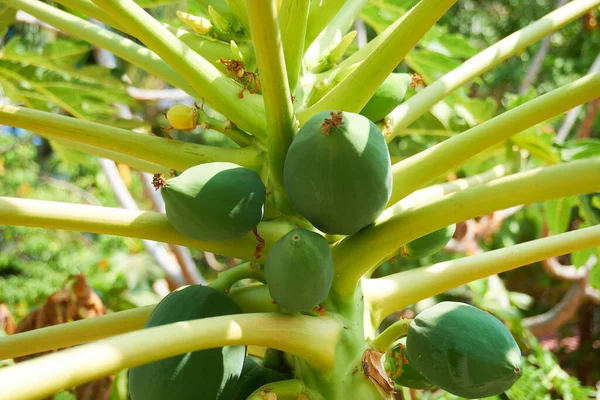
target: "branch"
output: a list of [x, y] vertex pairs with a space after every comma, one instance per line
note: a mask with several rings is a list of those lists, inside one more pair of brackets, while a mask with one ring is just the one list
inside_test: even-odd
[[240, 88], [239, 84], [224, 76], [218, 69], [180, 40], [132, 0], [93, 0], [95, 4], [101, 8], [120, 24], [127, 25], [135, 37], [152, 49], [168, 64], [183, 77], [186, 81], [197, 93], [201, 93], [211, 107], [227, 117], [243, 129], [260, 137], [265, 129], [264, 112], [261, 95], [245, 94], [243, 98], [239, 98]]
[[439, 294], [472, 281], [534, 263], [548, 258], [570, 253], [592, 247], [600, 246], [600, 226], [593, 226], [569, 232], [524, 243], [509, 247], [455, 260], [448, 261], [399, 273], [376, 279], [362, 279], [362, 287], [366, 307], [371, 310], [372, 319], [374, 326], [378, 326], [385, 317], [395, 311], [426, 298]]
[[267, 133], [267, 142], [269, 165], [269, 179], [281, 193], [285, 193], [283, 181], [283, 170], [286, 154], [296, 132], [296, 128], [291, 99], [281, 38], [274, 1], [270, 0], [253, 0], [248, 3], [247, 9], [252, 38], [254, 44], [264, 101]]
[[88, 22], [66, 12], [59, 10], [40, 1], [34, 0], [0, 0], [0, 3], [16, 9], [22, 10], [47, 23], [71, 35], [86, 41], [94, 45], [108, 50], [124, 60], [145, 70], [173, 85], [178, 87], [197, 98], [201, 97], [187, 82], [154, 53], [126, 38]]
[[[241, 259], [256, 260], [254, 254], [258, 243], [252, 232], [239, 239], [209, 242], [191, 239], [177, 232], [169, 222], [165, 214], [145, 211], [134, 212], [117, 208], [101, 207], [48, 201], [0, 197], [0, 220], [3, 225], [14, 226], [29, 226], [50, 229], [63, 229], [94, 233], [131, 237], [181, 245]], [[266, 245], [258, 262], [264, 262], [272, 245], [285, 234], [297, 226], [291, 223], [276, 220], [259, 223], [258, 230]]]
[[450, 93], [514, 55], [519, 53], [526, 47], [573, 21], [600, 4], [600, 0], [574, 0], [523, 29], [514, 33], [471, 58], [433, 83], [399, 106], [388, 116], [388, 122], [392, 127], [391, 134], [386, 138], [388, 142], [401, 133], [411, 124], [438, 102], [448, 96]]
[[600, 190], [600, 183], [597, 172], [600, 168], [600, 157], [560, 164], [515, 174], [450, 194], [417, 207], [396, 213], [385, 211], [373, 225], [336, 243], [332, 248], [336, 270], [333, 289], [341, 293], [353, 293], [361, 276], [395, 254], [401, 246], [424, 235], [446, 226], [495, 211], [522, 204], [527, 204]]
[[9, 359], [82, 344], [143, 328], [155, 305], [147, 306], [105, 315], [37, 329], [0, 338], [0, 360]]
[[598, 96], [600, 92], [600, 72], [582, 78], [548, 93], [483, 123], [398, 163], [393, 165], [393, 174], [394, 184], [391, 198], [388, 204], [393, 204], [451, 168], [459, 165], [471, 157], [519, 132], [536, 125], [552, 117], [564, 112], [578, 104], [584, 103]]
[[297, 85], [302, 68], [308, 17], [309, 5], [309, 1], [295, 0], [283, 0], [279, 15], [279, 28], [281, 32], [281, 39], [290, 91], [293, 94]]
[[237, 149], [229, 149], [181, 142], [149, 135], [114, 127], [31, 109], [7, 105], [0, 105], [0, 123], [33, 131], [38, 132], [51, 139], [58, 138], [78, 142], [131, 156], [181, 171], [198, 164], [222, 161], [232, 162], [253, 169], [259, 169], [260, 161], [259, 157], [260, 151], [254, 146]]
[[[60, 391], [124, 369], [192, 351], [235, 345], [250, 345], [267, 346], [299, 356], [318, 369], [327, 370], [334, 365], [336, 346], [341, 328], [337, 322], [325, 317], [290, 316], [277, 314], [239, 314], [179, 322], [127, 333], [97, 342], [66, 350], [20, 363], [0, 370], [0, 391], [4, 399], [44, 397]], [[35, 377], [35, 385], [31, 385], [31, 377]]]
[[[444, 14], [457, 0], [421, 0], [394, 28], [386, 38], [379, 43], [361, 64], [320, 100], [309, 108], [297, 113], [297, 116], [301, 124], [305, 123], [310, 117], [322, 111], [329, 110], [343, 110], [358, 113], [366, 104], [383, 82], [398, 65], [423, 36]], [[361, 90], [357, 91], [360, 86]]]

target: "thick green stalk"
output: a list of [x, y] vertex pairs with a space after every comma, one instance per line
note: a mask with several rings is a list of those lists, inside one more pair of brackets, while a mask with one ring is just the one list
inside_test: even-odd
[[457, 0], [422, 0], [396, 28], [393, 32], [376, 46], [366, 59], [344, 79], [320, 100], [312, 106], [297, 115], [302, 125], [313, 115], [324, 110], [343, 110], [349, 112], [359, 112], [366, 104], [383, 82], [424, 35], [445, 13]]
[[393, 204], [450, 169], [459, 165], [478, 153], [518, 133], [597, 97], [600, 92], [600, 72], [584, 77], [537, 98], [466, 131], [398, 163], [393, 166], [393, 174], [394, 184], [391, 198], [387, 205]]
[[250, 233], [240, 239], [224, 241], [201, 241], [188, 238], [174, 229], [167, 219], [166, 214], [146, 211], [132, 211], [114, 208], [48, 201], [0, 197], [0, 224], [11, 226], [27, 226], [51, 229], [61, 229], [146, 239], [173, 244], [177, 244], [235, 258], [264, 262], [270, 249], [277, 240], [295, 227], [295, 225], [276, 221], [268, 222], [263, 222], [258, 225], [258, 232], [265, 241], [265, 247], [261, 253], [261, 258], [257, 260], [254, 256], [258, 243], [254, 235]]
[[448, 261], [399, 273], [376, 279], [362, 279], [362, 288], [366, 307], [370, 308], [373, 324], [377, 327], [386, 316], [409, 305], [467, 283], [516, 268], [561, 255], [593, 247], [600, 246], [600, 226], [593, 226], [553, 236], [535, 240], [509, 247], [455, 260]]
[[222, 74], [218, 69], [180, 40], [159, 22], [147, 13], [132, 0], [93, 0], [95, 4], [109, 14], [113, 19], [122, 24], [126, 24], [132, 33], [149, 48], [156, 52], [161, 58], [183, 77], [194, 90], [202, 95], [208, 104], [217, 111], [226, 116], [243, 129], [259, 137], [264, 135], [265, 126], [262, 96], [245, 93], [243, 98], [240, 98], [241, 85]]
[[514, 55], [519, 53], [525, 48], [580, 17], [587, 12], [600, 4], [600, 0], [575, 0], [556, 10], [523, 29], [516, 32], [479, 53], [419, 92], [399, 106], [389, 115], [388, 119], [392, 129], [386, 139], [389, 142], [398, 135], [402, 134], [407, 127], [437, 103], [449, 95], [450, 93]]
[[244, 279], [253, 279], [259, 281], [264, 282], [264, 272], [261, 265], [255, 263], [247, 262], [238, 265], [225, 271], [219, 273], [218, 277], [216, 280], [209, 284], [209, 286], [221, 291], [228, 292], [233, 285], [237, 282]]
[[292, 94], [298, 83], [302, 67], [302, 63], [304, 52], [304, 43], [306, 34], [309, 8], [309, 2], [305, 0], [283, 0], [280, 11], [279, 18], [279, 26], [281, 34], [281, 39], [290, 91]]
[[[232, 315], [179, 322], [136, 331], [33, 359], [0, 370], [0, 397], [5, 400], [29, 398], [43, 398], [64, 389], [68, 389], [124, 369], [192, 351], [234, 345], [250, 345], [267, 346], [294, 354], [304, 359], [317, 369], [326, 370], [334, 364], [336, 346], [341, 327], [337, 322], [325, 317], [317, 318], [297, 315], [263, 314]], [[31, 384], [33, 376], [36, 384]]]
[[304, 45], [305, 49], [308, 48], [321, 32], [334, 17], [347, 0], [312, 0], [310, 4], [306, 34], [305, 44]]
[[200, 99], [200, 95], [179, 75], [153, 52], [123, 37], [68, 13], [57, 9], [37, 0], [0, 0], [1, 3], [13, 8], [25, 11], [35, 17], [65, 32], [111, 52], [117, 56], [147, 71], [173, 85], [178, 87], [195, 98]]
[[61, 139], [53, 138], [42, 133], [36, 132], [36, 134], [60, 145], [68, 148], [99, 157], [109, 159], [119, 163], [127, 165], [139, 171], [151, 173], [153, 174], [160, 173], [168, 177], [172, 169], [168, 167], [150, 162], [137, 158], [129, 156], [119, 152], [109, 150], [99, 147], [89, 145], [74, 141]]
[[600, 157], [596, 157], [537, 169], [508, 176], [441, 197], [425, 204], [378, 219], [373, 225], [337, 243], [332, 249], [336, 268], [333, 289], [342, 294], [353, 293], [360, 278], [382, 262], [396, 254], [401, 246], [424, 235], [446, 226], [498, 210], [515, 206], [598, 191], [600, 190], [600, 180], [597, 175], [600, 170]]
[[254, 146], [236, 149], [229, 149], [181, 142], [149, 135], [114, 127], [31, 109], [7, 105], [0, 105], [0, 124], [27, 129], [34, 132], [38, 132], [51, 139], [58, 138], [78, 142], [112, 151], [158, 164], [173, 169], [182, 171], [193, 166], [203, 163], [222, 161], [232, 162], [246, 167], [259, 170], [262, 162], [260, 158], [260, 151]]
[[122, 25], [116, 21], [108, 14], [103, 10], [98, 7], [90, 0], [56, 0], [55, 2], [85, 15], [91, 18], [93, 18], [107, 25], [117, 29], [128, 34], [132, 33], [127, 30], [127, 25]]
[[233, 288], [230, 292], [229, 295], [240, 307], [243, 313], [270, 312], [276, 312], [281, 311], [279, 307], [273, 300], [270, 295], [269, 288], [265, 285], [254, 285], [237, 288]]
[[145, 322], [156, 305], [151, 305], [106, 315], [37, 329], [0, 338], [0, 360], [9, 359], [82, 344], [143, 328]]
[[284, 58], [280, 32], [277, 20], [275, 4], [274, 0], [249, 0], [247, 4], [248, 18], [258, 66], [264, 101], [267, 132], [267, 143], [269, 164], [270, 168], [269, 179], [280, 192], [284, 193], [283, 174], [283, 169], [287, 151], [294, 137], [296, 129]]
[[[394, 342], [401, 337], [405, 336], [408, 332], [409, 326], [412, 320], [407, 318], [402, 318], [391, 325], [387, 328], [380, 334], [371, 341], [371, 346], [376, 350], [380, 352], [385, 353]], [[363, 284], [365, 281], [363, 279]]]

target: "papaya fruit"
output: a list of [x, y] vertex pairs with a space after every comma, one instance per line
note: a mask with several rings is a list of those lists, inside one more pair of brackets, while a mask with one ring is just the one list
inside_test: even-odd
[[410, 74], [398, 73], [391, 73], [384, 81], [360, 112], [360, 114], [366, 117], [372, 121], [377, 122], [383, 119], [399, 105], [401, 104], [411, 83], [411, 78]]
[[395, 342], [386, 354], [386, 370], [395, 383], [396, 385], [416, 389], [428, 389], [435, 386], [421, 374], [414, 365], [414, 364], [408, 361], [404, 355], [406, 348], [406, 337], [403, 337]]
[[303, 229], [294, 229], [277, 241], [273, 246], [266, 260], [264, 270], [265, 279], [271, 296], [282, 308], [293, 312], [310, 311], [327, 297], [333, 281], [334, 269], [332, 254], [327, 241], [319, 234]]
[[284, 182], [292, 205], [318, 229], [325, 233], [347, 235], [352, 234], [372, 223], [380, 214], [391, 196], [392, 182], [390, 157], [384, 137], [375, 124], [362, 115], [353, 113], [325, 111], [313, 116], [300, 128], [287, 153], [284, 168]]
[[266, 190], [258, 174], [251, 170], [232, 163], [222, 162], [216, 162], [195, 166], [185, 171], [180, 175], [166, 181], [161, 190], [161, 194], [165, 202], [167, 218], [178, 232], [194, 239], [207, 241], [228, 240], [239, 238], [250, 232], [261, 220], [263, 216]]
[[404, 245], [401, 250], [401, 256], [408, 259], [418, 259], [427, 257], [440, 251], [445, 247], [452, 238], [456, 229], [456, 224], [451, 225], [436, 231], [432, 232]]
[[523, 372], [520, 349], [511, 334], [500, 320], [488, 313], [470, 305], [454, 302], [442, 302], [418, 314], [409, 326], [406, 345], [406, 354], [408, 359], [430, 382], [454, 395], [470, 399], [488, 397], [498, 395], [511, 387], [521, 376]]
[[[234, 390], [243, 367], [246, 355], [246, 346], [228, 346], [228, 347], [208, 349], [187, 353], [131, 368], [129, 372], [129, 389], [132, 400], [162, 400], [166, 399], [191, 400], [229, 400]], [[227, 295], [208, 286], [192, 285], [172, 292], [160, 301], [145, 324], [146, 328], [182, 321], [241, 313], [239, 306]]]
[[175, 104], [166, 112], [166, 117], [172, 128], [187, 131], [192, 131], [197, 125], [197, 113], [195, 109], [182, 104]]
[[272, 369], [264, 367], [252, 357], [247, 356], [242, 371], [237, 384], [230, 400], [245, 400], [257, 389], [266, 384], [288, 379], [290, 378], [281, 373]]

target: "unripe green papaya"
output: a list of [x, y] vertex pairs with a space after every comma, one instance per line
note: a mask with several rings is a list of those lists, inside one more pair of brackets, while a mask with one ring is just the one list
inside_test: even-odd
[[[403, 337], [394, 343], [391, 349], [386, 354], [386, 370], [395, 383], [397, 385], [415, 389], [427, 389], [435, 386], [421, 374], [414, 365], [403, 356], [406, 350], [406, 337]], [[398, 370], [400, 366], [401, 371]]]
[[490, 314], [470, 305], [453, 302], [442, 302], [418, 314], [409, 327], [406, 354], [410, 362], [433, 384], [457, 396], [473, 399], [498, 395], [511, 387], [520, 378], [523, 369], [520, 350], [514, 339], [502, 322]]
[[290, 379], [283, 374], [279, 372], [261, 365], [250, 356], [246, 358], [240, 377], [230, 400], [245, 400], [257, 389], [266, 384], [288, 379]]
[[456, 225], [453, 224], [439, 230], [432, 232], [406, 244], [402, 247], [401, 252], [402, 257], [409, 259], [418, 259], [427, 257], [440, 251], [445, 247], [452, 238], [456, 229]]
[[273, 245], [265, 264], [264, 272], [265, 278], [271, 297], [284, 309], [295, 312], [310, 311], [327, 297], [333, 281], [334, 269], [332, 254], [327, 241], [319, 234], [303, 229], [295, 229], [284, 236]]
[[303, 125], [294, 139], [287, 153], [284, 169], [284, 183], [293, 206], [318, 229], [325, 233], [350, 235], [372, 223], [383, 210], [391, 195], [392, 186], [391, 163], [385, 139], [375, 124], [360, 114], [341, 112], [324, 111], [313, 116]]
[[[132, 400], [163, 400], [167, 399], [188, 400], [229, 400], [234, 390], [243, 367], [246, 355], [246, 346], [230, 346], [191, 352], [131, 368], [129, 372], [129, 389]], [[222, 292], [207, 286], [193, 285], [172, 292], [160, 301], [145, 324], [147, 328], [183, 321], [241, 313], [239, 306], [228, 296]]]
[[251, 170], [232, 163], [222, 162], [215, 162], [192, 167], [176, 177], [166, 181], [166, 185], [161, 189], [161, 194], [165, 202], [167, 217], [176, 230], [182, 234], [194, 239], [207, 241], [228, 240], [239, 238], [250, 232], [262, 219], [266, 194], [266, 190], [258, 174]]
[[401, 104], [411, 83], [411, 78], [410, 74], [398, 73], [393, 73], [389, 75], [360, 112], [363, 115], [372, 121], [377, 122], [383, 119], [399, 105]]

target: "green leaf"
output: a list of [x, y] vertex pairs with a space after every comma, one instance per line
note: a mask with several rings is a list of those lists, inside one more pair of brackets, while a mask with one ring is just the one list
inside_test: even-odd
[[569, 198], [564, 198], [547, 201], [543, 204], [544, 210], [544, 214], [550, 235], [554, 235], [566, 232], [568, 230], [571, 219], [572, 209], [576, 204], [576, 198], [568, 197]]
[[558, 149], [554, 147], [553, 134], [546, 132], [539, 132], [535, 129], [530, 129], [514, 136], [509, 140], [515, 145], [522, 149], [527, 150], [532, 156], [537, 158], [547, 164], [555, 164], [560, 163], [561, 159]]
[[471, 98], [464, 96], [453, 96], [448, 100], [453, 102], [453, 107], [456, 113], [461, 117], [472, 127], [493, 118], [496, 114], [497, 106], [496, 102], [491, 98]]
[[592, 269], [590, 272], [589, 279], [589, 284], [593, 287], [599, 290], [600, 290], [600, 263], [597, 263]]
[[422, 39], [419, 44], [428, 50], [434, 52], [453, 58], [469, 58], [477, 54], [479, 50], [470, 44], [466, 38], [460, 34], [449, 33], [446, 26], [434, 25]]
[[561, 150], [561, 156], [564, 161], [570, 161], [587, 158], [600, 156], [600, 139], [582, 139], [584, 140], [572, 141], [567, 142]]
[[460, 65], [460, 62], [444, 55], [426, 50], [413, 50], [406, 56], [405, 61], [411, 69], [424, 77], [426, 82], [429, 84]]
[[579, 251], [578, 251], [571, 254], [571, 264], [579, 268], [587, 264], [591, 257], [595, 257], [595, 262], [594, 267], [597, 267], [600, 259], [600, 254], [598, 248], [591, 248]]

